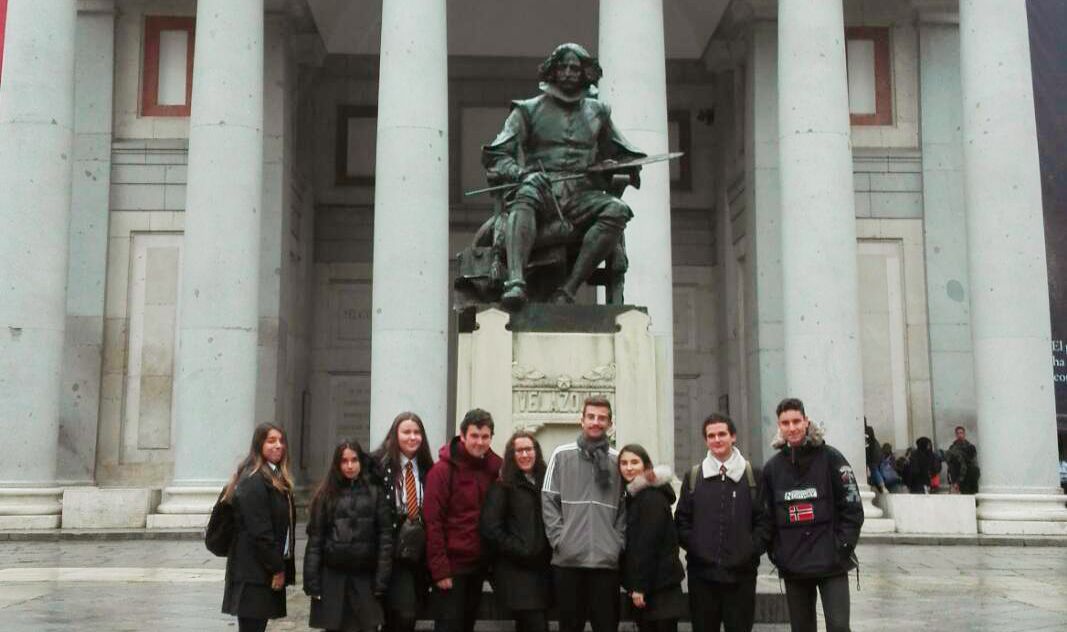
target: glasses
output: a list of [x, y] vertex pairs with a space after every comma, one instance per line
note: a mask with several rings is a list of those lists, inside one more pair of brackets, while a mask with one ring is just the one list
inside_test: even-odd
[[531, 447], [529, 448], [516, 448], [515, 451], [516, 454], [525, 454], [534, 453], [535, 449]]

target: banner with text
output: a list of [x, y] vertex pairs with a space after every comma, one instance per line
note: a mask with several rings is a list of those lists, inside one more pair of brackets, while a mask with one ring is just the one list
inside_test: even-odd
[[1031, 53], [1042, 184], [1052, 323], [1053, 353], [1057, 411], [1062, 429], [1067, 418], [1067, 3], [1062, 0], [1028, 0]]

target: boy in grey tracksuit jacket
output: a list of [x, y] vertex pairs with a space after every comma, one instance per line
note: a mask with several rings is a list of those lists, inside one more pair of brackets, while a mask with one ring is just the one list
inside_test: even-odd
[[[553, 550], [552, 560], [561, 632], [574, 632], [583, 629], [587, 619], [592, 623], [594, 632], [615, 632], [618, 622], [619, 560], [625, 541], [625, 507], [622, 501], [622, 484], [617, 465], [618, 452], [604, 445], [598, 448], [603, 453], [598, 455], [580, 437], [579, 442], [562, 445], [555, 450], [549, 462], [542, 491], [542, 509], [547, 538]], [[606, 463], [610, 463], [608, 474], [597, 476], [598, 470]]]

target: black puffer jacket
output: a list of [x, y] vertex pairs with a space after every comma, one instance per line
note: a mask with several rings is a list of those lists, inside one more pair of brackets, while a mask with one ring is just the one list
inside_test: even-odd
[[514, 610], [544, 609], [550, 606], [551, 584], [551, 551], [545, 532], [542, 516], [540, 486], [537, 482], [530, 482], [520, 471], [508, 482], [497, 481], [489, 489], [480, 517], [480, 532], [493, 558], [494, 590], [507, 607]]
[[622, 584], [628, 592], [638, 592], [647, 596], [681, 583], [684, 578], [684, 570], [680, 561], [678, 540], [671, 511], [676, 496], [670, 483], [673, 478], [669, 468], [662, 466], [656, 468], [656, 481], [651, 484], [641, 475], [626, 486], [626, 540], [622, 570]]
[[762, 495], [774, 526], [769, 556], [783, 578], [819, 578], [846, 573], [857, 565], [854, 553], [864, 518], [862, 503], [853, 470], [842, 454], [824, 442], [821, 429], [811, 422], [805, 442], [795, 449], [785, 445], [780, 436], [772, 446], [781, 450], [764, 466]]
[[393, 536], [392, 532], [393, 510], [379, 486], [368, 484], [366, 477], [360, 476], [342, 491], [331, 506], [321, 502], [314, 508], [307, 527], [308, 540], [304, 562], [304, 587], [307, 594], [326, 596], [327, 592], [336, 591], [343, 593], [345, 584], [343, 576], [347, 573], [374, 573], [374, 592], [380, 594], [386, 591], [392, 567], [393, 549]]

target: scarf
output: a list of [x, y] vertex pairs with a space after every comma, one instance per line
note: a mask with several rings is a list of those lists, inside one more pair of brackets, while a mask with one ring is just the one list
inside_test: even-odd
[[596, 472], [595, 479], [598, 485], [603, 488], [608, 487], [611, 481], [611, 472], [613, 465], [609, 457], [608, 448], [608, 442], [606, 437], [596, 440], [588, 440], [583, 433], [578, 436], [577, 445], [581, 452], [593, 462]]

